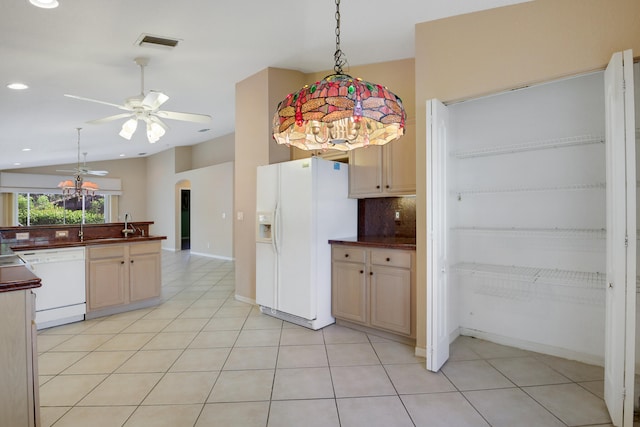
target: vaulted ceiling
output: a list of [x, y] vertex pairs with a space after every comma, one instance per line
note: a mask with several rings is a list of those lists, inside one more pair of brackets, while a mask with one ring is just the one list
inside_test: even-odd
[[[26, 0], [2, 0], [0, 6], [0, 170], [75, 162], [77, 153], [77, 128], [81, 126], [81, 152], [87, 152], [88, 162], [153, 154], [174, 146], [197, 144], [235, 131], [235, 83], [267, 67], [278, 67], [309, 72], [332, 69], [335, 46], [335, 2], [328, 0], [237, 0], [226, 2], [207, 0], [174, 1], [170, 0], [59, 0], [60, 6], [54, 9], [35, 8]], [[341, 46], [351, 66], [414, 57], [414, 28], [416, 23], [474, 11], [518, 3], [525, 0], [344, 0], [341, 4]], [[140, 94], [140, 70], [133, 59], [141, 56], [151, 59], [145, 70], [145, 90], [159, 90], [171, 97], [161, 109], [212, 115], [212, 122], [205, 124], [165, 120], [170, 128], [157, 144], [149, 144], [144, 129], [138, 129], [129, 142], [118, 135], [124, 119], [97, 125], [84, 122], [124, 112], [112, 106], [63, 97], [67, 93], [121, 105], [126, 98]], [[140, 46], [137, 42], [143, 34], [178, 39], [178, 45], [174, 49]], [[10, 90], [5, 85], [23, 81], [30, 89], [20, 91]]]

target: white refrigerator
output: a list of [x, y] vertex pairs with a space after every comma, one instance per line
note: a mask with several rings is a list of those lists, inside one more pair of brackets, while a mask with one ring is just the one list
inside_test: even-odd
[[256, 301], [263, 313], [316, 330], [335, 322], [331, 314], [331, 247], [327, 240], [357, 235], [357, 200], [348, 198], [348, 165], [314, 157], [304, 159], [257, 167], [256, 262]]

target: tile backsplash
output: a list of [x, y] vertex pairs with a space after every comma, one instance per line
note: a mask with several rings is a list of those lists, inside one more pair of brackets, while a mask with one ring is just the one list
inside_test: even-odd
[[[358, 200], [358, 236], [411, 237], [415, 237], [416, 233], [416, 210], [415, 197], [391, 197], [389, 198], [367, 198]], [[396, 219], [396, 212], [399, 212], [399, 219]]]

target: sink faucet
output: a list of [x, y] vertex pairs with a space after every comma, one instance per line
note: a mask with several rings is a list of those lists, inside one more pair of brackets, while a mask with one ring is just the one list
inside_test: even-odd
[[129, 224], [128, 222], [130, 218], [130, 214], [129, 213], [125, 213], [124, 220], [124, 228], [122, 231], [126, 238], [127, 236], [128, 238], [129, 234], [133, 234], [137, 231], [134, 225], [132, 224], [131, 223], [131, 228], [129, 228]]

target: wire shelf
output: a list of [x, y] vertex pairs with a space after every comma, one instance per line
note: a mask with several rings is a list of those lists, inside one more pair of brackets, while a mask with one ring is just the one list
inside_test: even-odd
[[458, 275], [466, 276], [473, 292], [481, 294], [515, 300], [528, 301], [534, 298], [588, 305], [600, 305], [604, 303], [605, 289], [605, 275], [598, 272], [587, 272], [519, 266], [513, 266], [473, 263], [459, 263], [451, 267], [451, 272]]
[[452, 190], [451, 193], [457, 195], [459, 200], [461, 200], [462, 195], [473, 195], [490, 194], [511, 193], [536, 192], [563, 191], [580, 191], [578, 190], [606, 189], [606, 183], [600, 182], [599, 183], [583, 184], [576, 184], [560, 186], [523, 187], [490, 188], [480, 189], [474, 189]]
[[605, 143], [605, 138], [601, 135], [581, 135], [577, 136], [532, 141], [516, 144], [500, 146], [494, 146], [475, 149], [454, 151], [450, 153], [453, 157], [460, 159], [515, 153], [521, 152], [557, 148], [561, 148], [573, 146]]
[[606, 239], [606, 229], [594, 229], [550, 228], [493, 228], [471, 227], [454, 227], [450, 229], [458, 234], [467, 235], [512, 237], [534, 237], [557, 238], [582, 239]]

